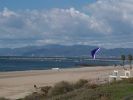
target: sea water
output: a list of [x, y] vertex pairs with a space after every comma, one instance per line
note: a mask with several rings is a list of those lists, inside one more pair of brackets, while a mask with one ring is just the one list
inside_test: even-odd
[[48, 58], [42, 57], [43, 58], [35, 57], [31, 58], [33, 57], [7, 57], [5, 58], [0, 58], [0, 69], [1, 73], [3, 71], [16, 71], [33, 70], [43, 70], [41, 69], [45, 70], [55, 68], [71, 68], [85, 66], [87, 67], [92, 66], [101, 66], [116, 65], [121, 64], [121, 61], [119, 60], [103, 60], [99, 59], [95, 60], [89, 59], [85, 59], [78, 57], [80, 58], [71, 58], [63, 57], [65, 58], [47, 57]]

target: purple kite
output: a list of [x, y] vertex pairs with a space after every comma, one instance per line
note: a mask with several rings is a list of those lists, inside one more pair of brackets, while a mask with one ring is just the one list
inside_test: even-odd
[[93, 59], [95, 59], [96, 53], [101, 49], [99, 48], [95, 48], [97, 49], [93, 49], [91, 52], [91, 55]]

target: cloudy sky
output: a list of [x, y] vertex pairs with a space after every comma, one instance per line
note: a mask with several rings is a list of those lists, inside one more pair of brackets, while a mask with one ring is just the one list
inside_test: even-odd
[[58, 44], [69, 45], [79, 44], [88, 45], [94, 45], [102, 47], [111, 48], [117, 48], [121, 47], [128, 48], [133, 48], [133, 0], [0, 0], [0, 48], [7, 47], [18, 47], [36, 45]]

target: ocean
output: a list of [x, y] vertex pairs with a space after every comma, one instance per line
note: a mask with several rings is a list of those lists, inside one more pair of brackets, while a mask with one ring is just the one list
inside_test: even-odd
[[90, 66], [101, 66], [116, 65], [121, 64], [121, 61], [119, 60], [111, 60], [99, 59], [93, 60], [88, 58], [72, 57], [0, 57], [0, 72], [11, 71], [17, 71], [34, 70], [45, 70], [55, 68], [75, 68], [75, 67], [77, 68], [83, 66], [89, 67]]

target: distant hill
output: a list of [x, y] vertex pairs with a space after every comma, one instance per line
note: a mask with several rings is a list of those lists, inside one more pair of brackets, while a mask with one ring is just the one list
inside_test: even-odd
[[[33, 46], [18, 48], [10, 49], [12, 48], [0, 48], [0, 56], [42, 56], [46, 57], [51, 56], [53, 57], [58, 56], [64, 57], [81, 56], [90, 57], [90, 51], [95, 48], [96, 48], [96, 46], [80, 45], [67, 46], [63, 45], [48, 45], [44, 46]], [[132, 54], [133, 54], [133, 48], [119, 48], [111, 49], [101, 48], [101, 51], [96, 55], [99, 57], [120, 57], [120, 55], [125, 54], [125, 55]]]

